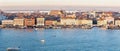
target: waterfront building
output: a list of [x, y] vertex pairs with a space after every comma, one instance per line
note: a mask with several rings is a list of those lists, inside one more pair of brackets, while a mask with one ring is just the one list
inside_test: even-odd
[[104, 17], [101, 17], [97, 19], [97, 26], [106, 26], [107, 24], [107, 19], [106, 21]]
[[61, 26], [61, 22], [58, 22], [57, 20], [57, 26]]
[[41, 17], [42, 18], [37, 18], [37, 22], [36, 26], [44, 26], [45, 18]]
[[92, 26], [92, 22], [93, 23], [91, 19], [82, 19], [81, 21], [80, 19], [80, 24], [83, 25], [88, 25]]
[[107, 25], [107, 21], [105, 20], [97, 20], [97, 26], [102, 26]]
[[13, 24], [14, 26], [23, 27], [24, 25], [24, 18], [23, 18], [18, 17], [14, 18], [14, 23]]
[[13, 20], [2, 20], [2, 26], [5, 27], [13, 27]]
[[33, 18], [25, 18], [25, 22], [24, 25], [28, 27], [31, 26], [35, 26], [35, 19]]
[[114, 18], [109, 16], [110, 17], [105, 17], [105, 19], [107, 22], [107, 24], [114, 24]]
[[91, 18], [87, 18], [89, 17], [85, 14], [86, 15], [81, 15], [81, 16], [77, 18], [77, 24], [80, 25], [87, 25], [92, 26], [93, 24], [93, 20]]
[[76, 25], [76, 21], [75, 18], [65, 17], [60, 19], [61, 25]]
[[93, 20], [89, 19], [77, 19], [77, 24], [80, 28], [87, 29], [91, 29], [93, 26]]
[[61, 25], [76, 25], [76, 22], [77, 24], [75, 17], [76, 19], [76, 15], [74, 13], [70, 14], [72, 13], [68, 14], [65, 16], [67, 17], [63, 17], [60, 19]]
[[57, 25], [57, 21], [55, 20], [46, 20], [45, 23], [46, 26], [50, 26]]
[[107, 27], [108, 29], [112, 29], [115, 28], [114, 23], [114, 17], [108, 16], [110, 17], [105, 17], [105, 18], [107, 22]]
[[115, 26], [120, 26], [120, 17], [116, 18], [115, 19]]
[[81, 19], [76, 19], [76, 25], [81, 25]]
[[120, 20], [115, 20], [115, 26], [120, 26]]

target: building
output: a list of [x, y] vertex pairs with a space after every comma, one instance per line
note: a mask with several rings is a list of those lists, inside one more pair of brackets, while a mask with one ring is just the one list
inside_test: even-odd
[[97, 19], [97, 26], [106, 26], [107, 24], [107, 19], [106, 21], [104, 17], [101, 17]]
[[108, 17], [113, 16], [112, 12], [104, 12], [100, 15], [103, 16]]
[[89, 13], [89, 17], [95, 18], [96, 16], [96, 11], [90, 11]]
[[107, 22], [107, 24], [114, 24], [114, 18], [112, 17], [105, 17], [105, 19]]
[[33, 18], [25, 18], [25, 22], [24, 25], [28, 27], [31, 26], [35, 26], [35, 19]]
[[65, 12], [64, 10], [51, 10], [49, 14], [49, 15], [56, 16], [64, 16]]
[[115, 26], [120, 26], [120, 17], [116, 18], [115, 19]]
[[37, 25], [35, 26], [44, 26], [45, 18], [37, 18]]
[[61, 25], [76, 25], [76, 23], [77, 23], [75, 18], [76, 18], [75, 14], [67, 14], [66, 17], [63, 17], [60, 19]]
[[77, 24], [79, 27], [80, 28], [87, 29], [91, 29], [93, 26], [93, 20], [89, 19], [77, 19]]
[[80, 21], [80, 25], [88, 25], [92, 26], [93, 22], [92, 20], [88, 19], [81, 19], [83, 20], [78, 20]]
[[76, 25], [76, 22], [75, 18], [71, 18], [65, 17], [67, 18], [62, 18], [60, 19], [61, 25]]
[[3, 27], [13, 27], [13, 20], [2, 20], [2, 23]]
[[13, 25], [16, 26], [23, 27], [24, 25], [24, 18], [22, 18], [16, 17], [15, 19], [14, 17], [14, 21]]
[[68, 18], [76, 18], [76, 14], [74, 13], [69, 13], [65, 16]]
[[46, 20], [45, 23], [46, 27], [47, 26], [57, 25], [57, 21], [55, 20]]
[[120, 26], [120, 20], [115, 20], [115, 26]]
[[97, 26], [100, 26], [107, 25], [107, 21], [105, 20], [97, 20]]

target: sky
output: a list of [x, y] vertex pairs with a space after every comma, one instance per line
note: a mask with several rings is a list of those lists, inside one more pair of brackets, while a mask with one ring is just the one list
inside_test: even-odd
[[120, 7], [120, 0], [0, 0], [0, 8], [13, 8], [18, 7], [16, 8], [23, 7], [39, 7], [37, 6], [41, 7], [40, 6], [48, 7], [48, 8], [52, 6], [52, 7], [57, 6], [57, 7], [62, 6], [72, 6], [70, 7], [75, 6], [79, 6], [92, 7]]
[[119, 8], [120, 4], [120, 0], [0, 0], [0, 6], [10, 6], [8, 7], [13, 6], [45, 6], [43, 5], [48, 6], [114, 6], [112, 7], [118, 6]]

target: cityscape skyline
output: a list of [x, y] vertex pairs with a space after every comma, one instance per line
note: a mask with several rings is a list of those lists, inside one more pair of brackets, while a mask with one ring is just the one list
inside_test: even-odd
[[120, 51], [120, 0], [0, 0], [0, 51]]

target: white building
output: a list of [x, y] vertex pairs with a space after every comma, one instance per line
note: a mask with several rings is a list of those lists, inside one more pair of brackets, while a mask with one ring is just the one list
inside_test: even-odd
[[88, 25], [92, 26], [93, 21], [92, 20], [88, 20], [84, 19], [79, 21], [82, 22], [79, 24], [84, 25]]
[[115, 20], [115, 26], [120, 26], [120, 20]]
[[5, 27], [12, 27], [13, 25], [13, 20], [2, 20], [2, 26]]
[[15, 18], [14, 20], [14, 24], [12, 25], [17, 26], [24, 26], [24, 18]]
[[61, 18], [60, 22], [61, 20], [61, 25], [76, 25], [77, 23], [75, 19], [73, 18]]
[[37, 18], [37, 25], [35, 26], [44, 26], [44, 24], [45, 18]]
[[11, 24], [13, 24], [13, 20], [2, 20], [2, 25]]

